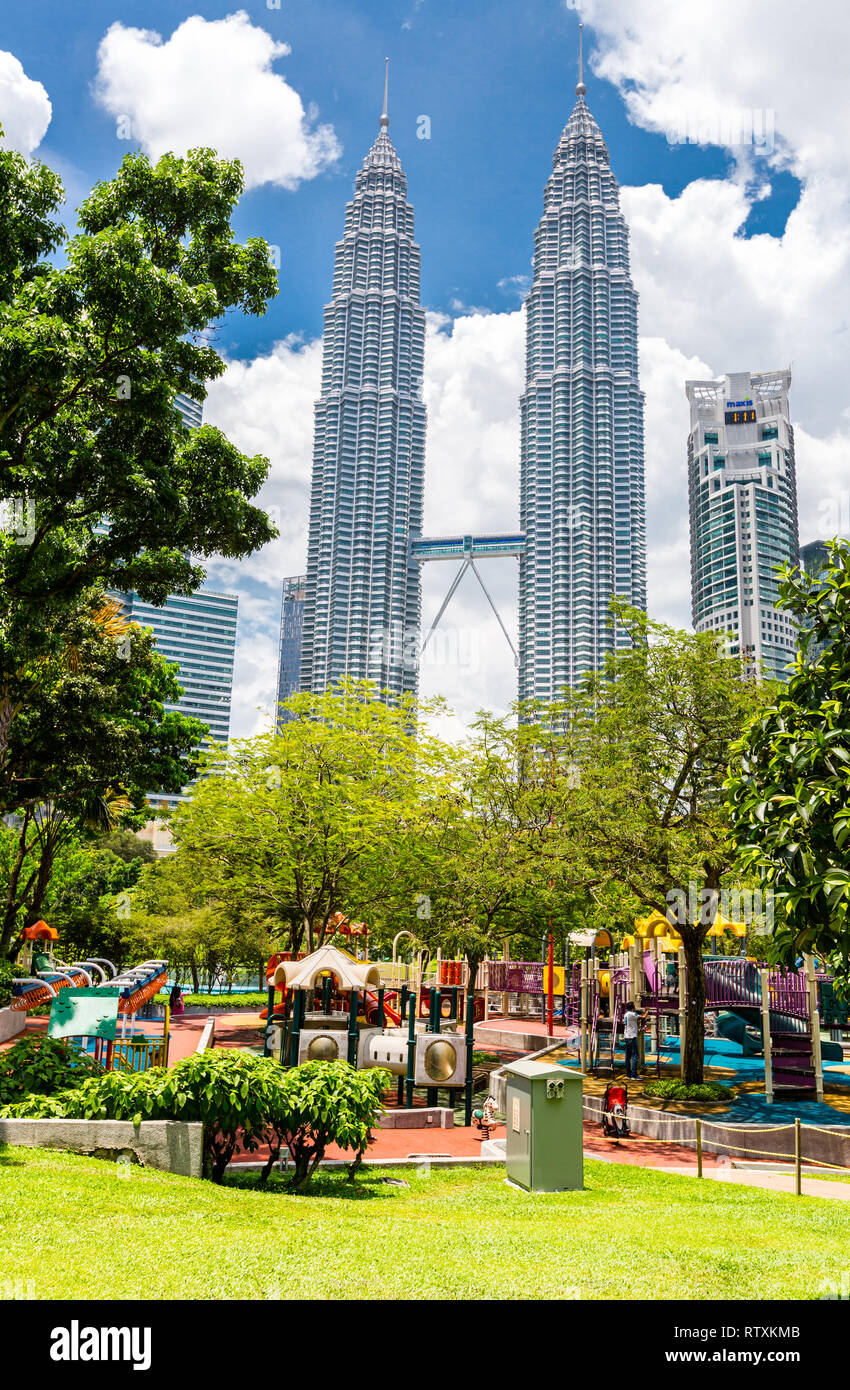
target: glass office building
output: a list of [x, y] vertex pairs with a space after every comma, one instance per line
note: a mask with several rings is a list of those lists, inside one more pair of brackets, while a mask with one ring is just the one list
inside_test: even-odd
[[688, 381], [685, 388], [690, 405], [688, 460], [693, 625], [697, 632], [729, 633], [731, 654], [743, 657], [746, 673], [785, 681], [796, 650], [796, 623], [791, 615], [777, 606], [780, 567], [797, 564], [799, 555], [794, 439], [789, 413], [790, 370], [756, 374], [737, 372], [714, 381]]
[[[817, 540], [800, 546], [800, 566], [812, 580], [818, 580], [823, 570], [829, 567], [830, 553], [826, 542], [822, 540]], [[808, 649], [807, 655], [810, 660], [816, 660], [825, 649], [826, 644], [821, 642], [811, 643]]]
[[[277, 687], [277, 705], [300, 690], [303, 626], [306, 592], [306, 576], [294, 576], [283, 579]], [[277, 710], [278, 723], [294, 717], [286, 711]]]
[[[155, 636], [157, 649], [164, 658], [178, 665], [177, 677], [184, 693], [176, 704], [167, 704], [166, 708], [201, 720], [208, 726], [210, 741], [226, 743], [229, 735], [239, 596], [202, 588], [191, 595], [169, 595], [164, 605], [156, 606], [140, 598], [138, 594], [110, 591], [110, 596], [119, 602], [128, 620], [151, 629]], [[187, 427], [198, 428], [202, 422], [202, 405], [189, 397], [178, 395], [175, 402]], [[155, 806], [175, 800], [152, 790], [147, 799]]]
[[534, 242], [533, 282], [526, 300], [526, 388], [521, 400], [521, 472], [520, 527], [527, 540], [520, 561], [519, 624], [519, 698], [551, 699], [603, 665], [606, 653], [628, 640], [611, 626], [610, 604], [615, 595], [645, 610], [646, 588], [643, 397], [638, 378], [637, 294], [630, 277], [628, 231], [619, 203], [619, 190], [600, 129], [585, 103], [585, 85], [580, 79], [575, 106], [556, 148]]
[[239, 596], [203, 589], [191, 595], [170, 595], [163, 606], [154, 606], [134, 594], [113, 594], [121, 603], [128, 621], [150, 628], [154, 632], [157, 650], [166, 660], [178, 663], [178, 678], [184, 692], [178, 703], [165, 707], [202, 720], [209, 726], [211, 740], [227, 742], [229, 732]]
[[422, 530], [426, 412], [421, 393], [424, 361], [425, 315], [420, 303], [420, 250], [414, 239], [414, 216], [401, 163], [389, 136], [386, 97], [378, 135], [356, 176], [354, 196], [346, 209], [344, 237], [336, 244], [332, 298], [325, 310], [322, 385], [316, 409], [301, 672], [301, 689], [320, 692], [342, 675], [369, 679], [396, 695], [417, 690], [420, 614], [420, 569], [409, 553], [409, 541]]

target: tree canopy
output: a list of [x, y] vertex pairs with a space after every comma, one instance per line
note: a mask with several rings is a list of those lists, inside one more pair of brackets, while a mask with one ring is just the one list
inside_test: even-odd
[[195, 881], [219, 899], [259, 913], [276, 923], [283, 943], [312, 950], [322, 944], [336, 912], [361, 919], [395, 901], [407, 916], [422, 882], [421, 870], [430, 808], [435, 800], [443, 754], [438, 741], [428, 736], [420, 723], [423, 712], [412, 699], [380, 700], [370, 682], [344, 681], [320, 695], [298, 694], [284, 703], [293, 716], [276, 730], [232, 743], [220, 767], [215, 763], [200, 780], [190, 802], [177, 808], [171, 827], [184, 863], [190, 864]]
[[69, 239], [56, 217], [64, 196], [60, 180], [47, 167], [0, 149], [0, 498], [5, 498], [0, 540], [0, 767], [15, 725], [44, 689], [45, 668], [64, 646], [64, 628], [84, 592], [103, 584], [161, 604], [170, 593], [190, 593], [203, 581], [205, 556], [246, 557], [277, 534], [265, 513], [251, 502], [267, 476], [268, 460], [245, 456], [212, 425], [189, 430], [174, 403], [179, 392], [204, 401], [207, 383], [223, 374], [225, 363], [210, 341], [217, 322], [234, 309], [260, 315], [277, 285], [267, 244], [259, 239], [235, 242], [230, 221], [243, 185], [240, 165], [201, 148], [181, 158], [166, 154], [153, 165], [143, 154], [127, 155], [114, 178], [98, 185], [78, 209], [78, 230]]
[[738, 747], [739, 765], [728, 785], [732, 825], [741, 846], [741, 859], [774, 896], [775, 950], [779, 959], [793, 965], [799, 952], [812, 951], [828, 956], [845, 980], [850, 976], [850, 708], [850, 543], [831, 542], [829, 565], [815, 580], [798, 569], [785, 574], [779, 601], [800, 623], [800, 649], [789, 682], [776, 690], [775, 699], [750, 722]]
[[[702, 1078], [705, 990], [701, 950], [717, 910], [719, 890], [735, 871], [737, 853], [723, 787], [735, 743], [745, 722], [764, 699], [763, 687], [743, 678], [740, 659], [726, 656], [715, 634], [689, 634], [655, 622], [636, 610], [623, 608], [620, 616], [631, 643], [609, 656], [605, 669], [544, 715], [551, 728], [560, 720], [562, 748], [554, 833], [561, 839], [561, 855], [574, 875], [576, 853], [584, 863], [584, 881], [594, 894], [615, 883], [632, 894], [635, 901], [668, 917], [681, 934], [686, 955], [689, 1005], [685, 1065], [688, 1082]], [[689, 909], [694, 897], [701, 905], [695, 917]]]

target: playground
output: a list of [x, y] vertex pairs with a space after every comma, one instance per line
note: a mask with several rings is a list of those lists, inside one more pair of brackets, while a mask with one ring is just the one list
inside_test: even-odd
[[[31, 973], [16, 981], [12, 1010], [27, 1016], [50, 1004], [50, 1018], [29, 1017], [29, 1028], [68, 1038], [108, 1068], [137, 1071], [174, 1063], [208, 1045], [273, 1056], [286, 1068], [308, 1061], [344, 1059], [361, 1070], [380, 1066], [396, 1078], [385, 1099], [388, 1112], [403, 1112], [376, 1138], [372, 1157], [403, 1158], [414, 1152], [479, 1155], [483, 1144], [503, 1136], [505, 1069], [522, 1056], [534, 1056], [582, 1077], [586, 1126], [599, 1122], [593, 1104], [625, 1070], [623, 1019], [627, 1001], [634, 1000], [643, 1020], [639, 1041], [639, 1077], [625, 1088], [633, 1133], [682, 1148], [677, 1116], [699, 1116], [716, 1126], [808, 1126], [850, 1131], [850, 1049], [843, 1044], [849, 1020], [828, 976], [808, 957], [796, 971], [781, 972], [741, 955], [705, 955], [706, 1003], [705, 1078], [721, 1086], [717, 1098], [677, 1099], [652, 1084], [680, 1076], [689, 991], [684, 956], [675, 928], [657, 913], [635, 921], [635, 931], [616, 947], [608, 932], [585, 938], [570, 965], [511, 960], [507, 941], [503, 960], [484, 960], [471, 990], [466, 962], [428, 954], [406, 933], [398, 933], [390, 961], [368, 961], [368, 927], [340, 916], [332, 925], [345, 948], [329, 943], [307, 958], [276, 954], [266, 963], [267, 1006], [259, 1015], [242, 1010], [208, 1019], [156, 1007], [167, 976], [167, 961], [147, 961], [119, 975], [108, 960], [61, 961], [54, 932], [43, 921], [25, 932], [20, 962]], [[743, 938], [744, 926], [718, 919], [708, 939]], [[483, 1105], [490, 1098], [489, 1124], [482, 1126]]]

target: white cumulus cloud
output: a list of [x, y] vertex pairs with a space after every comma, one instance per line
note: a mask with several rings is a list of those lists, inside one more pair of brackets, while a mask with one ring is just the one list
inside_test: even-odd
[[204, 411], [204, 421], [220, 428], [245, 454], [267, 456], [271, 464], [268, 479], [256, 501], [270, 512], [280, 533], [279, 538], [242, 562], [219, 559], [207, 565], [209, 586], [239, 593], [240, 600], [231, 726], [233, 737], [249, 736], [269, 719], [276, 697], [281, 581], [284, 576], [302, 573], [306, 567], [306, 545], [312, 453], [313, 404], [320, 390], [321, 340], [305, 344], [292, 337], [275, 345], [271, 353], [248, 362], [230, 361], [223, 377], [211, 384]]
[[115, 118], [119, 133], [137, 143], [155, 159], [169, 150], [182, 155], [192, 147], [211, 146], [224, 157], [241, 159], [248, 188], [270, 182], [292, 190], [302, 181], [313, 178], [339, 155], [340, 149], [332, 125], [312, 126], [299, 94], [273, 69], [273, 62], [291, 52], [287, 44], [275, 41], [265, 30], [252, 24], [243, 10], [219, 20], [209, 21], [196, 14], [179, 25], [167, 41], [158, 33], [113, 23], [99, 45], [95, 99]]
[[[744, 369], [792, 368], [791, 411], [795, 426], [801, 541], [850, 532], [850, 417], [846, 385], [847, 337], [850, 320], [850, 209], [848, 205], [850, 94], [839, 60], [850, 39], [850, 11], [812, 0], [804, 25], [766, 0], [721, 0], [704, 10], [672, 0], [579, 0], [594, 71], [619, 87], [633, 122], [659, 134], [703, 116], [729, 123], [736, 111], [774, 108], [776, 142], [771, 150], [732, 148], [738, 159], [726, 178], [695, 178], [673, 197], [657, 182], [635, 186], [628, 164], [613, 158], [630, 235], [633, 278], [639, 292], [640, 369], [645, 398], [649, 612], [678, 626], [690, 624], [690, 563], [686, 461], [688, 418], [684, 381]], [[428, 418], [424, 528], [431, 533], [491, 531], [519, 525], [519, 398], [524, 378], [523, 312], [479, 313], [462, 306], [458, 318], [429, 314], [425, 377]], [[318, 391], [320, 344], [288, 344], [252, 364], [232, 364], [224, 381], [213, 389], [209, 412], [243, 447], [271, 454], [274, 474], [266, 499], [286, 512], [286, 537], [229, 576], [236, 586], [249, 575], [248, 631], [236, 691], [253, 707], [272, 700], [277, 648], [268, 613], [276, 619], [280, 577], [304, 566], [312, 436], [312, 403]], [[483, 705], [503, 710], [514, 697], [516, 676], [509, 648], [481, 591], [468, 574], [442, 620], [442, 635], [422, 662], [421, 693], [441, 693], [458, 712], [455, 732]], [[785, 166], [802, 181], [800, 197], [781, 235], [742, 235], [752, 205], [769, 197], [771, 179]], [[514, 642], [516, 638], [517, 564], [507, 560], [490, 562], [481, 570]], [[456, 572], [450, 564], [430, 564], [423, 573], [423, 624], [427, 630]], [[659, 159], [676, 159], [676, 149], [659, 144]]]
[[0, 50], [0, 125], [3, 131], [2, 145], [28, 155], [40, 144], [51, 120], [52, 108], [47, 92], [43, 85], [27, 75], [20, 61], [10, 52]]

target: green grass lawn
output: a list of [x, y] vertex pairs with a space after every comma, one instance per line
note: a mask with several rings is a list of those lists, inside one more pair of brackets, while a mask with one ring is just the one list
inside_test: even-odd
[[353, 1185], [335, 1173], [319, 1176], [307, 1196], [290, 1196], [278, 1177], [263, 1192], [248, 1174], [223, 1187], [134, 1167], [124, 1179], [112, 1163], [61, 1153], [0, 1147], [0, 1268], [4, 1280], [32, 1280], [35, 1298], [469, 1298], [818, 1298], [823, 1281], [840, 1279], [850, 1243], [850, 1204], [772, 1193], [594, 1161], [586, 1163], [585, 1191], [548, 1196], [525, 1195], [506, 1186], [502, 1169], [434, 1169], [429, 1177], [396, 1169], [409, 1188], [381, 1184], [371, 1170]]

